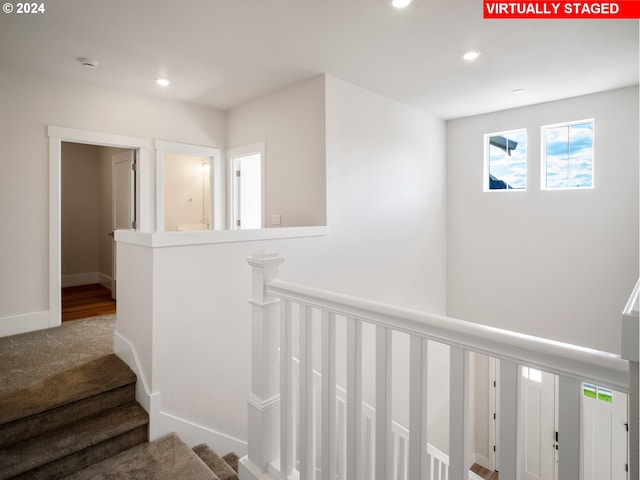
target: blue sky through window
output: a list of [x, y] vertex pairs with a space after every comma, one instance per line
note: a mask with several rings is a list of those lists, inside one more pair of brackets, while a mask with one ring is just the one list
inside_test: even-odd
[[543, 137], [545, 141], [543, 188], [550, 189], [579, 188], [593, 188], [593, 121], [586, 121], [577, 123], [543, 127]]
[[[526, 130], [515, 130], [506, 132], [492, 134], [485, 137], [488, 147], [488, 173], [486, 181], [488, 181], [488, 186], [485, 190], [506, 189], [510, 189], [525, 190], [527, 185], [526, 176], [527, 171], [526, 158], [527, 149], [526, 142], [527, 137]], [[516, 144], [515, 148], [504, 149], [494, 145], [491, 139], [500, 139], [502, 138], [506, 139], [507, 144], [512, 145], [514, 141]]]

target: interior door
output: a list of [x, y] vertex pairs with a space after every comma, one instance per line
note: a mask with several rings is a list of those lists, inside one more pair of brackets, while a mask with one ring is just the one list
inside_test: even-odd
[[584, 480], [598, 480], [602, 479], [619, 480], [625, 480], [627, 476], [626, 466], [627, 462], [627, 395], [600, 387], [584, 384], [583, 389], [583, 436]]
[[[112, 157], [112, 206], [113, 232], [118, 229], [130, 229], [135, 228], [135, 150], [128, 150], [117, 154]], [[113, 269], [112, 298], [116, 299], [117, 270], [116, 268], [117, 260], [117, 245], [114, 240], [113, 247]]]
[[555, 476], [556, 453], [555, 444], [555, 378], [553, 374], [527, 367], [521, 367], [520, 404], [520, 424], [522, 428], [521, 439], [521, 480], [554, 480]]
[[234, 220], [233, 229], [258, 229], [262, 228], [262, 158], [260, 153], [254, 153], [233, 158], [234, 174]]

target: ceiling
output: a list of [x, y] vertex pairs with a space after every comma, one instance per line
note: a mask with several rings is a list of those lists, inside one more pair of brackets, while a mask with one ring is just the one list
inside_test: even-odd
[[[128, 91], [153, 95], [228, 109], [311, 76], [327, 73], [445, 119], [450, 119], [639, 84], [639, 24], [637, 20], [482, 20], [482, 0], [417, 0], [405, 10], [396, 10], [382, 0], [51, 0], [45, 2], [45, 14], [0, 14], [0, 64], [41, 72]], [[100, 62], [97, 70], [81, 66], [76, 57], [90, 57]], [[470, 49], [482, 52], [476, 62], [465, 62], [461, 56]], [[154, 82], [158, 76], [167, 76], [173, 83], [167, 88], [158, 87]], [[513, 89], [525, 90], [513, 95]]]

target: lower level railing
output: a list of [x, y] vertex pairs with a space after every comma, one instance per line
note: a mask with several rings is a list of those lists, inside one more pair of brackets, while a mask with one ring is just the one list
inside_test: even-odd
[[[375, 408], [366, 402], [362, 402], [361, 416], [361, 443], [362, 447], [361, 462], [361, 470], [364, 478], [374, 478], [375, 439], [374, 435], [376, 418]], [[336, 480], [347, 480], [347, 461], [345, 457], [347, 437], [347, 393], [345, 389], [338, 386], [336, 390]], [[392, 425], [393, 459], [393, 476], [391, 480], [409, 480], [407, 467], [408, 459], [409, 430], [393, 420]], [[427, 442], [426, 453], [427, 468], [430, 480], [449, 480], [448, 472], [449, 460], [448, 455]], [[313, 428], [316, 433], [322, 430], [321, 417], [316, 410], [321, 403], [321, 375], [319, 371], [313, 370]], [[292, 413], [294, 437], [298, 431], [299, 415], [300, 408], [297, 395], [294, 395]], [[300, 390], [299, 371], [299, 362], [298, 358], [293, 358], [293, 379], [292, 388], [295, 393]], [[480, 477], [469, 471], [469, 480], [476, 480]], [[299, 458], [294, 462], [299, 468]]]
[[[470, 472], [470, 354], [476, 352], [500, 359], [500, 412], [499, 433], [501, 449], [497, 466], [501, 479], [518, 479], [517, 385], [519, 365], [526, 365], [558, 375], [559, 440], [558, 479], [579, 480], [581, 464], [580, 439], [580, 409], [583, 381], [637, 396], [637, 383], [630, 389], [629, 362], [615, 355], [450, 318], [408, 310], [276, 280], [277, 270], [283, 259], [274, 253], [258, 252], [247, 260], [252, 267], [252, 372], [249, 417], [248, 456], [241, 461], [241, 478], [384, 480], [425, 479], [438, 480], [476, 478]], [[441, 393], [449, 398], [448, 457], [428, 443], [428, 398], [427, 357], [429, 340], [449, 346], [449, 391]], [[392, 403], [394, 334], [408, 338], [408, 430], [394, 421]], [[363, 336], [363, 331], [372, 332], [371, 338]]]

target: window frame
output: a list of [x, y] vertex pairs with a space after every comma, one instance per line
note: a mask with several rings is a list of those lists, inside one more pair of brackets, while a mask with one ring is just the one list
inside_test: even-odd
[[484, 157], [483, 180], [483, 192], [526, 192], [528, 188], [528, 176], [529, 172], [528, 151], [525, 151], [525, 156], [524, 160], [525, 164], [525, 184], [524, 188], [509, 188], [491, 189], [489, 180], [490, 170], [490, 151], [491, 147], [490, 142], [490, 138], [496, 136], [505, 136], [511, 133], [518, 132], [518, 133], [523, 132], [525, 136], [525, 149], [529, 139], [529, 133], [526, 127], [502, 130], [491, 133], [484, 134], [483, 139]]
[[[544, 191], [588, 190], [593, 190], [595, 187], [595, 131], [596, 127], [594, 118], [585, 118], [587, 119], [544, 125], [540, 127], [541, 153], [540, 182], [540, 190]], [[555, 128], [564, 127], [570, 128], [571, 126], [585, 124], [591, 124], [591, 148], [592, 152], [591, 157], [591, 186], [579, 186], [547, 187], [547, 139], [546, 130]], [[570, 136], [568, 141], [570, 145]], [[570, 151], [569, 156], [570, 159]]]

